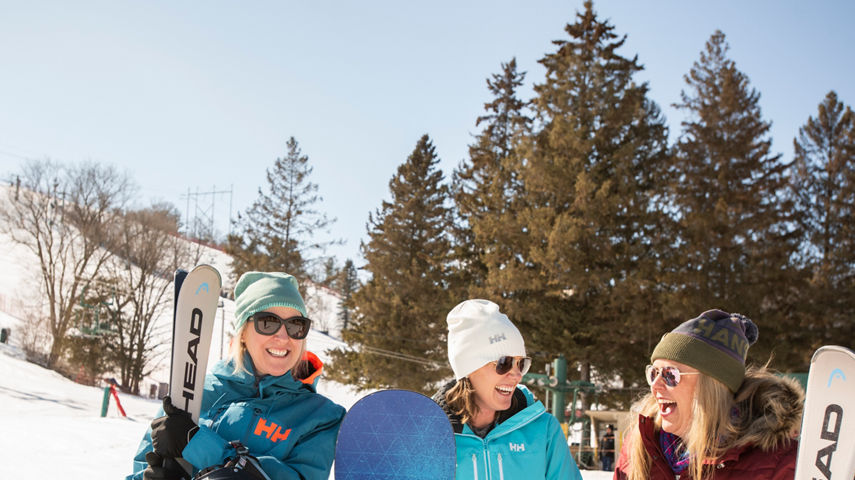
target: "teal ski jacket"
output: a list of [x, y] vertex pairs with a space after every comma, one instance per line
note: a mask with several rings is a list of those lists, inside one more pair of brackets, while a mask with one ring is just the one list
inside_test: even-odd
[[[247, 354], [245, 366], [251, 371], [234, 373], [232, 362], [219, 361], [206, 377], [199, 427], [181, 455], [195, 467], [194, 474], [204, 468], [220, 465], [235, 454], [235, 449], [228, 442], [238, 441], [249, 449], [250, 454], [257, 457], [264, 471], [274, 480], [297, 479], [327, 480], [333, 463], [336, 438], [345, 409], [316, 392], [315, 385], [323, 364], [312, 354], [308, 354], [314, 373], [306, 379], [297, 380], [289, 373], [278, 377], [268, 376], [256, 378], [252, 372], [252, 362]], [[145, 454], [152, 450], [150, 427], [141, 442], [134, 460], [134, 472], [126, 480], [141, 480], [146, 467]]]
[[518, 386], [514, 396], [516, 406], [505, 412], [500, 413], [499, 422], [483, 439], [474, 434], [469, 425], [460, 423], [460, 418], [450, 410], [444, 399], [445, 392], [454, 385], [453, 381], [435, 395], [434, 399], [447, 413], [454, 429], [457, 455], [456, 480], [582, 480], [581, 474], [569, 451], [564, 434], [557, 419], [546, 411], [542, 403], [536, 400], [528, 389], [523, 386]]

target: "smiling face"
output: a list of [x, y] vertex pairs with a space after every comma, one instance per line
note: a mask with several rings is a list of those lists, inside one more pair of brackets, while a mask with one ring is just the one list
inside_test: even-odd
[[[663, 430], [672, 434], [682, 437], [688, 432], [692, 420], [694, 399], [699, 375], [681, 375], [679, 384], [674, 387], [667, 387], [660, 375], [651, 387], [651, 391], [657, 401]], [[667, 366], [677, 367], [680, 372], [694, 373], [698, 370], [678, 362], [662, 359], [658, 359], [653, 362], [653, 366], [659, 368]]]
[[496, 364], [491, 362], [483, 366], [468, 376], [475, 393], [475, 402], [479, 409], [478, 415], [469, 422], [474, 426], [481, 428], [492, 422], [495, 417], [496, 412], [510, 409], [514, 391], [522, 376], [516, 361], [510, 371], [502, 375], [496, 374]]
[[[242, 339], [252, 359], [257, 375], [264, 375], [281, 376], [291, 370], [300, 358], [304, 349], [305, 340], [295, 340], [289, 337], [283, 325], [274, 335], [263, 335], [258, 333], [253, 322], [248, 320], [243, 330]], [[293, 308], [281, 307], [273, 307], [264, 311], [273, 313], [282, 318], [301, 316], [300, 312]]]

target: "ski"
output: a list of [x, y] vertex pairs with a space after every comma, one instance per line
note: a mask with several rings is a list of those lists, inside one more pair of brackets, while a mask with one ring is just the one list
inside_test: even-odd
[[814, 353], [810, 366], [795, 475], [795, 480], [852, 480], [855, 476], [855, 352], [841, 346], [823, 346]]
[[176, 300], [174, 312], [173, 337], [171, 363], [170, 394], [173, 404], [191, 414], [194, 421], [198, 423], [215, 316], [222, 284], [219, 272], [209, 265], [199, 265], [184, 276], [181, 271], [176, 272]]
[[453, 430], [446, 414], [432, 399], [415, 392], [404, 390], [386, 390], [370, 394], [359, 400], [347, 413], [341, 425], [335, 451], [334, 475], [336, 480], [391, 480], [395, 479], [416, 480], [454, 480], [456, 467], [456, 452]]

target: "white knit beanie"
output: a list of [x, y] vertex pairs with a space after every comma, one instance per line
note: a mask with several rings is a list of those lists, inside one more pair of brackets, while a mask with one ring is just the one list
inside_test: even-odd
[[525, 356], [524, 340], [518, 329], [513, 325], [506, 315], [500, 312], [498, 305], [488, 300], [473, 299], [464, 301], [453, 308], [447, 316], [448, 330], [448, 355], [451, 366], [457, 380], [465, 377], [489, 362], [498, 360], [502, 356]]

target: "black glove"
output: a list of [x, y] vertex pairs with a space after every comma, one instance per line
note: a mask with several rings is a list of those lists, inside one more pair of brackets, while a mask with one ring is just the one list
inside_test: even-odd
[[145, 458], [149, 466], [143, 471], [143, 480], [184, 480], [190, 477], [179, 464], [173, 459], [164, 459], [159, 455], [154, 452], [148, 452]]
[[166, 415], [153, 420], [151, 424], [151, 434], [153, 449], [155, 453], [164, 458], [174, 458], [182, 456], [182, 452], [189, 441], [199, 428], [193, 421], [189, 413], [172, 405], [170, 397], [166, 396], [163, 400], [163, 409]]

